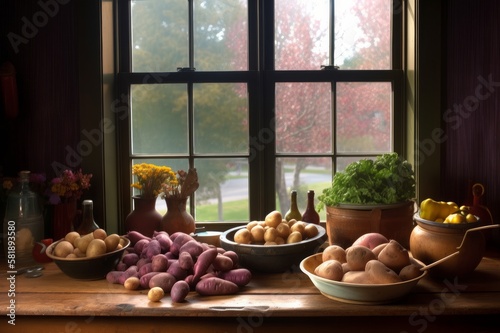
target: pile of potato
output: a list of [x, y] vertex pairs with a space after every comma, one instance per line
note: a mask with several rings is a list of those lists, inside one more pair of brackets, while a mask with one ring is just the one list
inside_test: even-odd
[[234, 236], [234, 241], [239, 244], [275, 245], [298, 243], [306, 239], [314, 237], [318, 234], [318, 230], [315, 225], [293, 219], [289, 221], [285, 220], [279, 211], [272, 211], [266, 216], [264, 221], [253, 221], [248, 223], [245, 228], [238, 230]]
[[401, 282], [415, 278], [422, 275], [421, 265], [411, 257], [409, 253], [401, 244], [394, 240], [389, 240], [384, 236], [378, 233], [369, 233], [360, 237], [348, 248], [344, 250], [342, 247], [335, 245], [328, 246], [322, 253], [322, 263], [316, 267], [314, 273], [321, 277], [333, 280], [351, 283], [370, 284], [385, 284]]
[[54, 256], [62, 258], [81, 258], [85, 257], [89, 258], [98, 256], [122, 248], [124, 245], [124, 240], [119, 235], [115, 234], [107, 235], [107, 232], [103, 229], [99, 228], [88, 234], [84, 235], [80, 235], [78, 232], [74, 231], [67, 233], [64, 239], [57, 243], [54, 249], [53, 254]]

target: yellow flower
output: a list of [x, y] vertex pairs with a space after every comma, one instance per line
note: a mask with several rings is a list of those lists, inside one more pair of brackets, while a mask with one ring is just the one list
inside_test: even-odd
[[132, 174], [136, 176], [137, 181], [131, 184], [131, 187], [135, 188], [141, 191], [142, 197], [156, 197], [161, 192], [162, 184], [176, 182], [176, 175], [170, 167], [164, 166], [157, 166], [153, 164], [141, 163], [133, 165], [132, 170]]

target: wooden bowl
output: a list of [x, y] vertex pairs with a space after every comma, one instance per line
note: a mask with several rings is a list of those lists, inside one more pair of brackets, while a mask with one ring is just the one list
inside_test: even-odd
[[114, 251], [106, 253], [105, 254], [89, 258], [84, 257], [80, 258], [64, 258], [58, 257], [53, 254], [55, 247], [61, 240], [51, 244], [46, 250], [47, 256], [53, 260], [61, 271], [68, 276], [75, 279], [86, 280], [95, 280], [104, 279], [107, 273], [114, 269], [117, 264], [120, 260], [125, 250], [130, 244], [130, 239], [123, 237], [121, 237], [125, 242], [123, 247]]

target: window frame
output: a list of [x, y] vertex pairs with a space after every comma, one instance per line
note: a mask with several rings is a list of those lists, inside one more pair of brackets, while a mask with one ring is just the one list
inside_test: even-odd
[[[248, 40], [249, 46], [248, 71], [201, 72], [188, 71], [148, 73], [142, 72], [131, 72], [130, 0], [117, 0], [115, 13], [117, 22], [117, 94], [128, 115], [130, 114], [130, 86], [134, 84], [165, 83], [185, 83], [189, 85], [196, 83], [225, 83], [244, 82], [248, 84], [249, 104], [249, 115], [257, 115], [249, 117], [249, 136], [257, 139], [260, 130], [274, 123], [274, 102], [275, 84], [281, 82], [329, 82], [333, 85], [339, 82], [391, 82], [393, 89], [393, 123], [392, 144], [393, 150], [404, 156], [407, 146], [406, 131], [405, 74], [403, 66], [403, 46], [404, 0], [393, 0], [392, 43], [392, 69], [388, 70], [274, 70], [274, 0], [248, 0], [249, 29]], [[255, 158], [249, 161], [249, 186], [250, 220], [261, 219], [270, 211], [275, 209], [275, 172], [267, 172], [275, 169], [276, 158], [302, 156], [295, 154], [275, 154], [275, 140], [271, 140], [259, 151]], [[129, 118], [122, 113], [117, 113], [117, 134], [119, 199], [120, 205], [119, 209], [120, 221], [131, 211], [131, 161], [135, 158], [145, 158], [172, 157], [163, 155], [133, 155], [131, 151]], [[337, 157], [368, 156], [364, 154], [340, 155], [334, 149], [331, 153], [319, 154], [301, 154], [313, 157], [331, 157], [333, 162]], [[188, 158], [191, 166], [195, 159], [204, 158], [190, 153]], [[227, 155], [210, 155], [206, 158], [237, 156], [233, 154]], [[217, 222], [207, 222], [216, 229]], [[220, 228], [227, 228], [228, 222], [224, 222]], [[261, 17], [261, 29], [256, 25]], [[194, 211], [194, 203], [191, 199], [191, 211]], [[202, 220], [196, 223], [202, 225]], [[273, 133], [275, 128], [270, 128]]]

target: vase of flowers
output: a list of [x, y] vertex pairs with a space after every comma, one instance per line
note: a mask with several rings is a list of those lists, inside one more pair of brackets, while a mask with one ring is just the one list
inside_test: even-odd
[[132, 197], [134, 208], [126, 218], [124, 224], [126, 232], [131, 231], [137, 231], [149, 237], [153, 235], [154, 231], [160, 231], [162, 216], [155, 208], [158, 195], [161, 191], [162, 185], [176, 179], [175, 171], [174, 173], [169, 166], [158, 166], [153, 164], [141, 163], [133, 166], [132, 173], [137, 179], [131, 186], [136, 189], [141, 193]]
[[77, 214], [77, 203], [85, 191], [90, 188], [90, 181], [92, 177], [92, 174], [84, 174], [81, 169], [76, 172], [68, 169], [62, 172], [61, 175], [52, 179], [48, 189], [48, 202], [53, 205], [52, 224], [52, 237], [56, 240], [64, 238], [66, 234], [74, 229], [74, 225]]
[[178, 170], [176, 179], [169, 182], [165, 182], [162, 187], [162, 191], [161, 196], [165, 199], [167, 207], [167, 211], [162, 220], [160, 228], [170, 234], [177, 232], [182, 232], [188, 234], [195, 232], [195, 220], [186, 209], [186, 205], [188, 197], [195, 192], [199, 186], [197, 173], [195, 167], [186, 172], [182, 170]]

